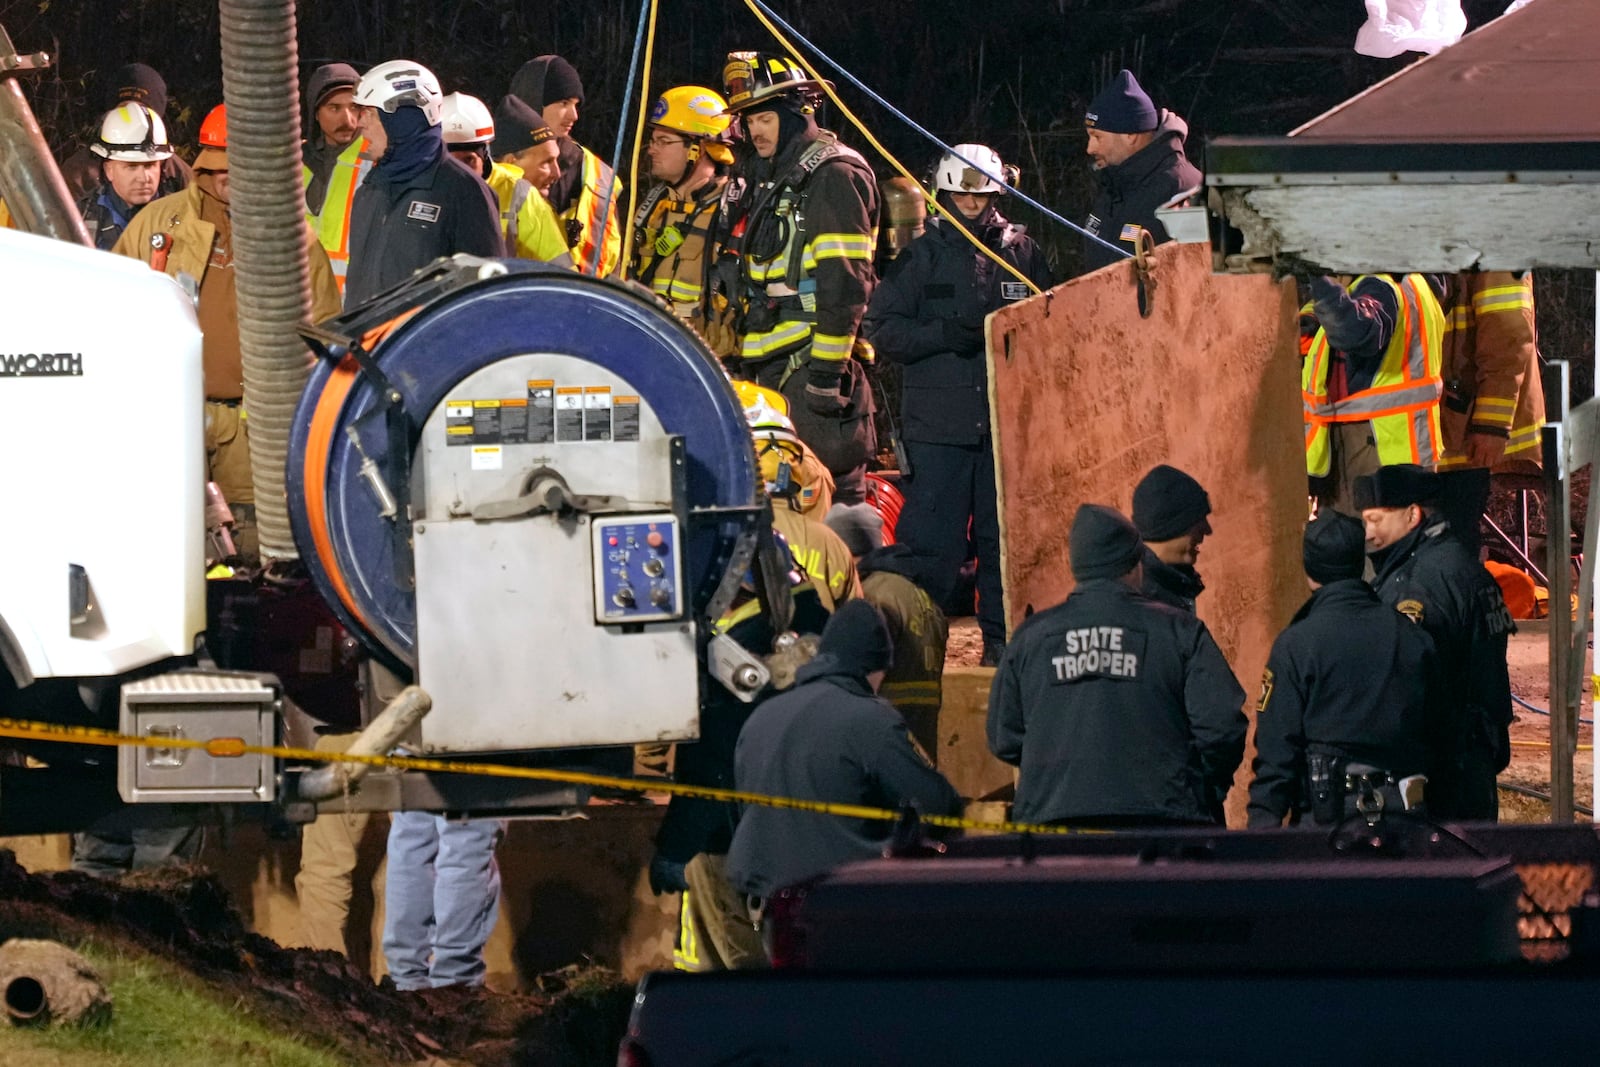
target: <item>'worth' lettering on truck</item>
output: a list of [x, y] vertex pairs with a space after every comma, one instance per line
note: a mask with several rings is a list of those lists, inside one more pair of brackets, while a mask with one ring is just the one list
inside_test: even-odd
[[48, 377], [81, 376], [83, 372], [83, 353], [64, 352], [60, 353], [20, 353], [16, 354], [0, 353], [0, 377]]

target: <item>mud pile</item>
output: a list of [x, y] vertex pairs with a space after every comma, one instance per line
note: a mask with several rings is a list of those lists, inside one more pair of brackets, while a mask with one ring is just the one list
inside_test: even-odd
[[333, 952], [286, 948], [249, 931], [215, 876], [198, 868], [174, 867], [135, 873], [112, 883], [74, 872], [31, 875], [8, 850], [0, 850], [0, 937], [46, 937], [72, 944], [90, 937], [103, 944], [126, 943], [169, 960], [229, 995], [245, 998], [264, 1015], [312, 1042], [325, 1044], [359, 1062], [415, 1063], [440, 1061], [489, 1065], [613, 1063], [633, 991], [613, 972], [573, 969], [541, 978], [537, 994], [503, 994], [464, 988], [401, 993], [388, 978], [376, 985], [345, 958]]

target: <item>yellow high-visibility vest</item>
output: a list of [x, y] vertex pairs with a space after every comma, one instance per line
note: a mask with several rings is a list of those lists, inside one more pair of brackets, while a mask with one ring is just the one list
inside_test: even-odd
[[[360, 154], [367, 144], [365, 138], [359, 137], [340, 153], [329, 179], [323, 203], [315, 213], [307, 209], [307, 217], [328, 256], [341, 297], [344, 291], [349, 257], [349, 239], [350, 219], [355, 193], [373, 165], [372, 161], [361, 158]], [[313, 175], [310, 166], [303, 166], [303, 188], [309, 187]]]
[[[1369, 387], [1335, 401], [1328, 398], [1328, 378], [1332, 355], [1325, 331], [1319, 328], [1302, 363], [1302, 392], [1307, 472], [1313, 477], [1327, 476], [1331, 467], [1330, 427], [1335, 423], [1370, 422], [1380, 464], [1414, 463], [1431, 469], [1436, 466], [1443, 446], [1438, 406], [1442, 391], [1441, 349], [1444, 324], [1442, 310], [1423, 276], [1411, 273], [1398, 282], [1387, 276], [1371, 275], [1395, 289], [1400, 318]], [[1350, 283], [1352, 291], [1367, 275]]]

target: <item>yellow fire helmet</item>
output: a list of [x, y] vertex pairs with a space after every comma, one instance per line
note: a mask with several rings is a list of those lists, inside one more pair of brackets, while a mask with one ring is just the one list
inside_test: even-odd
[[654, 104], [648, 120], [650, 124], [685, 134], [694, 138], [718, 137], [725, 133], [732, 120], [726, 113], [727, 104], [718, 93], [708, 88], [690, 85], [671, 88], [665, 91]]
[[691, 165], [696, 161], [702, 147], [713, 160], [726, 165], [733, 162], [732, 148], [723, 140], [732, 121], [722, 96], [707, 87], [690, 85], [670, 88], [659, 97], [651, 109], [648, 121], [654, 126], [685, 135], [688, 141], [688, 158]]
[[749, 382], [735, 380], [732, 385], [740, 399], [750, 428], [763, 480], [769, 494], [776, 498], [792, 500], [802, 513], [824, 514], [831, 505], [834, 486], [831, 474], [811, 449], [800, 440], [788, 415], [788, 402], [781, 393]]

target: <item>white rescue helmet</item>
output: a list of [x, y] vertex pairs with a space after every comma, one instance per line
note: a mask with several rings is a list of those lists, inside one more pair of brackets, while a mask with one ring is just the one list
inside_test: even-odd
[[126, 102], [107, 112], [102, 121], [97, 139], [90, 147], [90, 151], [101, 158], [125, 162], [156, 162], [168, 159], [173, 153], [162, 118], [149, 108], [141, 104]]
[[371, 107], [393, 114], [400, 106], [413, 106], [421, 110], [430, 126], [440, 125], [444, 99], [437, 77], [421, 64], [408, 60], [391, 60], [375, 66], [365, 74], [357, 85], [354, 101], [357, 105]]
[[480, 98], [459, 92], [454, 92], [443, 97], [441, 125], [444, 143], [454, 145], [471, 145], [490, 143], [495, 137], [495, 127], [492, 115], [486, 104]]
[[944, 156], [936, 169], [934, 186], [936, 191], [973, 194], [1003, 193], [1004, 189], [992, 176], [1004, 178], [1008, 183], [1014, 184], [1015, 168], [1006, 168], [997, 152], [986, 145], [968, 143], [956, 145], [951, 153]]

